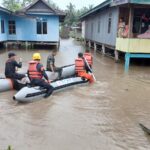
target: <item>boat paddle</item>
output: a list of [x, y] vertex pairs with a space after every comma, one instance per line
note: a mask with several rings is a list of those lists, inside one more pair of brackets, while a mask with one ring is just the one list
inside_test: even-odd
[[140, 126], [143, 130], [145, 132], [149, 135], [150, 135], [150, 129], [149, 129], [143, 125], [144, 124], [139, 123]]
[[85, 62], [93, 77], [94, 81], [96, 81], [96, 79], [92, 70], [90, 66], [89, 65], [89, 64], [86, 59], [84, 56], [84, 58]]

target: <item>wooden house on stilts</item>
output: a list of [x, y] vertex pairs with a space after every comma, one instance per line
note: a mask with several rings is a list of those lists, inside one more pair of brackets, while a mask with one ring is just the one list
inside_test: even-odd
[[112, 49], [110, 50], [114, 51], [116, 60], [118, 60], [118, 53], [125, 53], [125, 70], [129, 70], [130, 59], [133, 58], [150, 58], [150, 0], [106, 0], [106, 1], [99, 5], [94, 8], [81, 16], [82, 26], [83, 30], [82, 34], [86, 42], [90, 47], [93, 46], [97, 51], [98, 47], [103, 53], [106, 53], [107, 49]]
[[5, 42], [7, 45], [7, 42], [18, 42], [16, 43], [25, 42], [27, 46], [29, 44], [27, 43], [35, 44], [50, 45], [54, 45], [59, 46], [60, 39], [59, 36], [59, 23], [64, 20], [65, 15], [64, 12], [55, 9], [50, 6], [46, 1], [42, 0], [37, 0], [31, 4], [27, 7], [21, 10], [17, 11], [13, 13], [6, 9], [2, 8], [0, 8], [0, 22], [1, 20], [0, 29], [0, 42]]

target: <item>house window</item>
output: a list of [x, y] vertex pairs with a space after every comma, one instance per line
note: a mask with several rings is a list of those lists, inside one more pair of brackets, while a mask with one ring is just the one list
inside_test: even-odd
[[9, 33], [10, 35], [15, 34], [16, 34], [16, 22], [14, 21], [10, 21], [8, 22], [9, 28]]
[[108, 33], [111, 33], [112, 19], [112, 14], [110, 12], [108, 22]]
[[47, 22], [45, 21], [37, 21], [37, 34], [47, 34]]
[[93, 36], [93, 31], [94, 25], [92, 21], [91, 26], [91, 36]]
[[5, 33], [5, 25], [4, 20], [1, 20], [1, 33]]
[[101, 23], [99, 19], [98, 24], [98, 28], [97, 32], [100, 33], [100, 25]]

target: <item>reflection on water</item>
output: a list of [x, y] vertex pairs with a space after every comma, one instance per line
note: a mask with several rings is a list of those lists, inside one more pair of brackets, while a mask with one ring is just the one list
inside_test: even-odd
[[[17, 150], [97, 150], [150, 150], [150, 138], [144, 134], [138, 124], [139, 122], [143, 123], [150, 128], [150, 99], [149, 101], [150, 93], [150, 69], [147, 67], [131, 67], [129, 74], [125, 74], [124, 71], [123, 64], [115, 64], [113, 60], [109, 58], [101, 56], [100, 54], [95, 54], [94, 59], [94, 70], [97, 81], [94, 85], [79, 87], [55, 94], [48, 99], [28, 104], [18, 104], [11, 99], [15, 92], [16, 91], [11, 91], [3, 93], [0, 93], [0, 149], [5, 149], [10, 143]], [[81, 46], [71, 40], [63, 40], [61, 43], [61, 48], [56, 58], [57, 65], [60, 66], [74, 63], [74, 60], [78, 52], [84, 50]], [[15, 50], [16, 53], [23, 58], [23, 69], [27, 69], [27, 64], [35, 50]], [[0, 74], [3, 73], [5, 61], [7, 57], [7, 52], [3, 51], [0, 54]], [[42, 57], [42, 62], [46, 67], [46, 58], [49, 53], [48, 49], [47, 50], [37, 51], [41, 53]]]

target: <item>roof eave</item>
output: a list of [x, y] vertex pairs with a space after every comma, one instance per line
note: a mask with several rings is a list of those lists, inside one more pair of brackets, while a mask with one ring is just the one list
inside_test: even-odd
[[97, 11], [107, 6], [110, 6], [111, 2], [111, 0], [106, 0], [106, 1], [95, 7], [91, 10], [80, 16], [80, 20], [81, 20], [90, 15], [95, 13]]
[[13, 13], [9, 10], [5, 8], [1, 7], [0, 6], [0, 11], [2, 11], [6, 13], [10, 14]]

